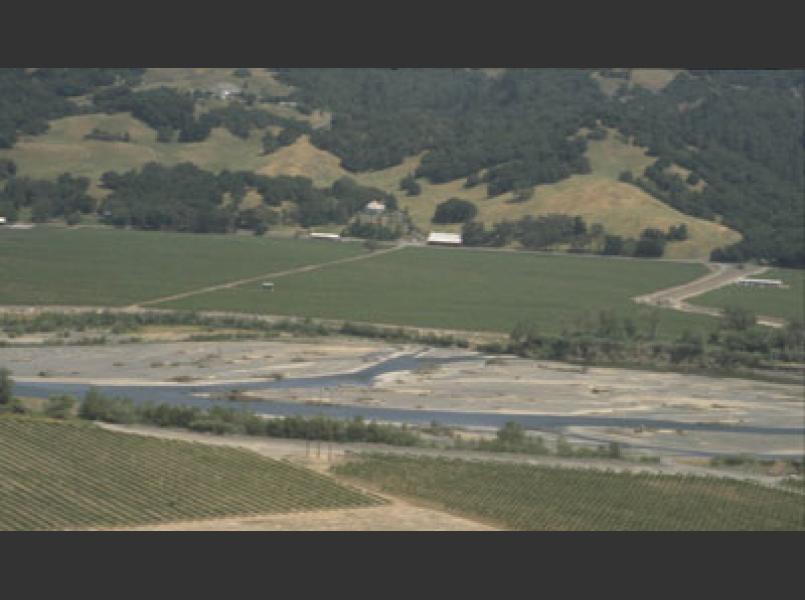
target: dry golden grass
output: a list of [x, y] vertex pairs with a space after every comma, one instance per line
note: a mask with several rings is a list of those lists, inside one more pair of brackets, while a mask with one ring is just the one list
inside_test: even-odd
[[[672, 164], [664, 171], [668, 174], [675, 174], [679, 176], [684, 180], [688, 177], [691, 172], [690, 170], [676, 164]], [[695, 185], [686, 184], [689, 190], [699, 191], [703, 190], [706, 184], [701, 178]]]
[[[194, 143], [157, 143], [155, 131], [126, 112], [112, 115], [83, 115], [54, 120], [48, 132], [39, 136], [22, 138], [13, 149], [0, 150], [0, 157], [10, 158], [17, 163], [20, 174], [38, 178], [52, 179], [65, 172], [90, 178], [93, 184], [89, 191], [98, 198], [104, 193], [97, 186], [100, 176], [107, 171], [123, 171], [139, 167], [151, 161], [172, 165], [182, 162], [191, 162], [204, 169], [219, 171], [223, 169], [244, 170], [256, 170], [264, 166], [266, 157], [262, 156], [261, 132], [254, 131], [246, 141], [221, 128], [214, 128], [206, 141]], [[113, 132], [129, 132], [132, 141], [128, 143], [85, 140], [83, 136], [96, 127]]]
[[257, 168], [258, 172], [264, 175], [271, 176], [284, 175], [309, 177], [318, 186], [327, 186], [342, 176], [351, 175], [340, 166], [340, 159], [331, 153], [319, 149], [311, 144], [307, 135], [302, 135], [295, 143], [284, 147], [269, 155], [261, 157], [262, 165]]
[[680, 69], [629, 69], [629, 78], [625, 80], [615, 77], [606, 77], [597, 72], [591, 73], [591, 77], [599, 86], [602, 92], [609, 97], [613, 96], [618, 89], [625, 85], [630, 89], [635, 86], [639, 86], [654, 92], [662, 91], [682, 70]]
[[[740, 234], [721, 225], [685, 215], [656, 199], [635, 186], [619, 182], [616, 177], [624, 170], [631, 170], [636, 176], [657, 159], [646, 155], [644, 148], [635, 146], [612, 129], [607, 136], [603, 141], [589, 141], [587, 155], [593, 171], [586, 175], [576, 175], [555, 184], [537, 186], [533, 198], [523, 203], [511, 203], [512, 193], [488, 199], [483, 185], [468, 189], [463, 187], [464, 179], [433, 185], [423, 179], [418, 179], [423, 191], [419, 196], [410, 197], [399, 191], [399, 180], [418, 167], [421, 156], [409, 157], [400, 165], [380, 171], [359, 174], [355, 177], [361, 184], [374, 186], [396, 194], [402, 207], [407, 207], [415, 224], [426, 232], [432, 228], [430, 221], [437, 204], [451, 197], [458, 197], [474, 202], [479, 208], [478, 220], [489, 224], [505, 219], [517, 219], [523, 216], [553, 213], [580, 214], [588, 223], [601, 222], [611, 233], [635, 237], [648, 226], [666, 229], [671, 225], [687, 223], [690, 240], [669, 244], [665, 254], [672, 258], [706, 258], [712, 249], [740, 240]], [[439, 225], [437, 230], [458, 232], [461, 225]]]
[[604, 94], [609, 97], [613, 96], [618, 89], [623, 85], [624, 81], [617, 78], [606, 77], [597, 72], [591, 73], [591, 78], [598, 83], [599, 87]]
[[644, 88], [656, 92], [662, 90], [681, 72], [681, 69], [660, 69], [653, 68], [649, 69], [632, 69], [630, 75], [631, 82]]

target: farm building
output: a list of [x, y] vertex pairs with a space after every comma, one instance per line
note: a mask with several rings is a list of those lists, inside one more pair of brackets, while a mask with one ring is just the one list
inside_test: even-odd
[[460, 234], [431, 232], [427, 239], [427, 244], [454, 245], [461, 245], [462, 239]]
[[6, 217], [4, 217], [0, 216], [0, 225], [6, 224]]
[[736, 283], [739, 285], [751, 287], [776, 287], [780, 288], [785, 287], [784, 282], [779, 279], [744, 278], [740, 278]]
[[227, 83], [220, 83], [214, 87], [214, 92], [218, 97], [219, 99], [224, 100], [228, 99], [234, 96], [242, 95], [242, 89], [238, 86], [233, 84]]
[[310, 232], [310, 239], [336, 240], [340, 240], [341, 238], [339, 234], [333, 233], [324, 233]]
[[364, 208], [364, 212], [371, 214], [379, 214], [385, 211], [386, 207], [384, 203], [374, 200], [368, 203]]

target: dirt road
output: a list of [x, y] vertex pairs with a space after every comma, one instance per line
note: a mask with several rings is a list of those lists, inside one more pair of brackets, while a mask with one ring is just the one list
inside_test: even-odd
[[267, 457], [280, 460], [289, 460], [326, 474], [330, 465], [343, 460], [350, 454], [365, 452], [380, 452], [394, 454], [457, 458], [472, 460], [505, 462], [578, 469], [587, 469], [623, 472], [711, 476], [748, 481], [773, 487], [779, 483], [779, 478], [762, 474], [720, 470], [690, 463], [664, 458], [660, 464], [631, 462], [623, 460], [590, 459], [483, 452], [468, 450], [449, 450], [421, 447], [404, 447], [365, 443], [333, 443], [286, 439], [232, 435], [220, 436], [189, 431], [141, 425], [120, 425], [97, 422], [100, 427], [117, 432], [247, 449]]
[[335, 265], [363, 260], [400, 250], [405, 246], [397, 245], [390, 248], [379, 250], [373, 252], [322, 263], [307, 265], [287, 270], [265, 273], [260, 275], [197, 289], [144, 301], [131, 305], [126, 309], [137, 309], [144, 305], [161, 303], [180, 299], [199, 294], [235, 287], [269, 278], [274, 279], [293, 274], [312, 271]]
[[[691, 282], [632, 298], [637, 303], [654, 305], [686, 312], [721, 317], [723, 313], [720, 309], [689, 304], [685, 300], [734, 283], [741, 278], [759, 274], [767, 271], [769, 267], [757, 266], [745, 266], [741, 268], [735, 264], [712, 263], [703, 263], [711, 272]], [[756, 321], [762, 325], [779, 328], [785, 325], [785, 321], [779, 318], [766, 316], [759, 316]]]

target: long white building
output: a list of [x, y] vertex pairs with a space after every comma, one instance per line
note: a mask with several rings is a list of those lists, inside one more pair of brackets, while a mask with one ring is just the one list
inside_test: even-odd
[[753, 287], [784, 287], [784, 282], [779, 279], [746, 278], [742, 278], [735, 282], [739, 285]]
[[427, 239], [427, 243], [430, 244], [457, 245], [461, 245], [462, 241], [462, 238], [460, 234], [436, 232], [431, 232]]

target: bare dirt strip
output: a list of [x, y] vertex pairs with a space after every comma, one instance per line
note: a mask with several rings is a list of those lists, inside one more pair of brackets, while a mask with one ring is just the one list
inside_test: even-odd
[[166, 531], [383, 531], [472, 531], [495, 530], [495, 528], [467, 519], [431, 509], [411, 505], [395, 498], [390, 505], [357, 509], [345, 509], [303, 512], [248, 517], [178, 522], [132, 528], [127, 530]]
[[265, 273], [260, 275], [197, 289], [172, 295], [139, 302], [128, 307], [130, 309], [136, 309], [143, 305], [161, 303], [180, 299], [195, 295], [234, 287], [268, 278], [276, 278], [294, 274], [312, 271], [334, 265], [364, 260], [399, 250], [405, 246], [397, 245], [390, 248], [379, 250], [369, 253], [322, 263], [307, 265], [287, 270]]
[[[691, 282], [632, 298], [637, 303], [654, 305], [690, 313], [721, 317], [724, 313], [717, 308], [693, 305], [686, 302], [687, 299], [701, 295], [705, 293], [734, 283], [743, 277], [760, 274], [768, 270], [768, 267], [758, 266], [748, 266], [740, 267], [736, 265], [717, 263], [703, 263], [711, 272]], [[785, 325], [785, 320], [780, 318], [765, 316], [759, 316], [756, 321], [762, 325], [778, 328]]]

